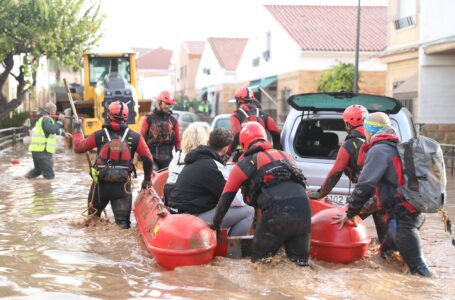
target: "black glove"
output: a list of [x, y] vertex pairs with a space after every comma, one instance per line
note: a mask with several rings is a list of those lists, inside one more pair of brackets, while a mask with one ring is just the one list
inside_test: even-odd
[[211, 221], [207, 223], [210, 228], [216, 231], [216, 237], [218, 241], [220, 239], [221, 231], [220, 226], [218, 225], [216, 225], [212, 222], [214, 221]]
[[142, 189], [147, 189], [152, 186], [152, 181], [144, 180], [143, 179], [141, 186]]
[[82, 132], [82, 121], [83, 120], [79, 119], [73, 122], [73, 131], [76, 132]]
[[312, 191], [308, 193], [308, 197], [311, 199], [315, 199], [319, 200], [321, 197], [320, 198], [320, 193], [317, 191]]

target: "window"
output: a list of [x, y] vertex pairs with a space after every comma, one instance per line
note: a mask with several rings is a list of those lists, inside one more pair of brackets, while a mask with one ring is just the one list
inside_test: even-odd
[[408, 27], [415, 25], [416, 5], [416, 0], [399, 0], [398, 3], [398, 18], [394, 21], [396, 30]]
[[185, 79], [187, 75], [187, 66], [184, 66], [180, 67], [180, 79]]
[[271, 32], [267, 32], [265, 38], [265, 51], [261, 54], [265, 62], [269, 61], [271, 56]]
[[253, 59], [252, 62], [252, 66], [255, 67], [259, 66], [260, 64], [260, 57], [257, 57]]
[[130, 83], [130, 66], [129, 57], [90, 57], [89, 62], [90, 81], [90, 85], [94, 85], [99, 82], [103, 81], [109, 73], [117, 72], [121, 77]]
[[192, 122], [192, 118], [190, 114], [183, 114], [182, 119], [183, 122]]
[[344, 124], [343, 119], [303, 119], [299, 125], [294, 142], [294, 149], [299, 156], [323, 159], [330, 159], [334, 160], [337, 156], [338, 150], [341, 144], [345, 139], [347, 135]]

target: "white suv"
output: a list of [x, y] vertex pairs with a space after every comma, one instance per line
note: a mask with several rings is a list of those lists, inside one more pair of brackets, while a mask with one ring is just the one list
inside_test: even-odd
[[[320, 188], [333, 165], [339, 148], [347, 134], [345, 130], [342, 114], [345, 108], [353, 104], [359, 104], [365, 106], [370, 113], [379, 111], [387, 113], [390, 117], [394, 128], [401, 141], [405, 141], [415, 136], [416, 134], [411, 115], [397, 100], [388, 97], [364, 94], [355, 94], [344, 92], [336, 93], [314, 93], [293, 95], [287, 101], [292, 108], [287, 117], [282, 130], [281, 139], [283, 149], [292, 155], [296, 162], [298, 167], [302, 170], [308, 181], [309, 191], [315, 191]], [[329, 195], [331, 201], [342, 206], [346, 201], [346, 197], [352, 192], [353, 188], [348, 179], [344, 174]]]

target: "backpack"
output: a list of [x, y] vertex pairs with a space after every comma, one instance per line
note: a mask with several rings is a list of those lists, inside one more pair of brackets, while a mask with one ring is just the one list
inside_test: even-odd
[[126, 129], [121, 139], [111, 139], [108, 129], [104, 128], [105, 135], [108, 141], [107, 143], [102, 146], [98, 154], [96, 162], [94, 166], [99, 173], [98, 178], [100, 182], [119, 183], [124, 183], [130, 180], [130, 172], [134, 171], [134, 167], [131, 162], [132, 158], [130, 147], [125, 140], [128, 135], [129, 128]]
[[419, 136], [403, 143], [398, 142], [396, 145], [403, 167], [403, 176], [406, 183], [398, 188], [398, 190], [408, 202], [414, 206], [418, 211], [426, 213], [435, 213], [444, 206], [446, 194], [446, 174], [443, 153], [439, 143], [432, 139], [424, 136]]

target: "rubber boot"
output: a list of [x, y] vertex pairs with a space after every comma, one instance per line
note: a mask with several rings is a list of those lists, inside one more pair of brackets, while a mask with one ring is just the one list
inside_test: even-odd
[[306, 260], [302, 258], [291, 257], [290, 259], [289, 257], [290, 261], [294, 262], [297, 266], [302, 267], [308, 267], [309, 265], [308, 260]]
[[126, 229], [130, 228], [130, 217], [132, 204], [132, 200], [131, 195], [127, 197], [113, 200], [111, 200], [111, 205], [114, 215], [115, 219], [115, 223], [119, 225], [122, 229]]

